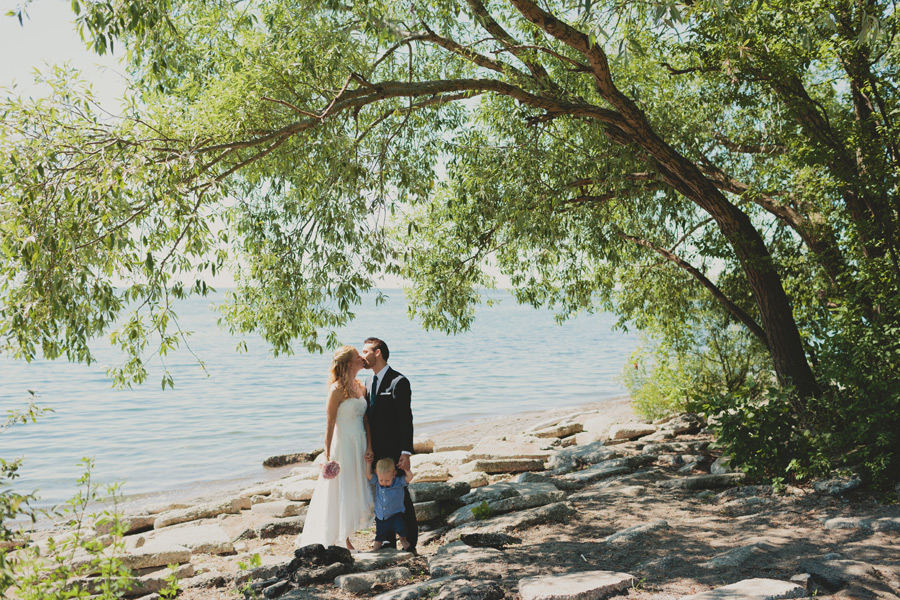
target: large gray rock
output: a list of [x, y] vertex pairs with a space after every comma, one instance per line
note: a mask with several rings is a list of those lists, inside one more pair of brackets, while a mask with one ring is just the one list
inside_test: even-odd
[[622, 544], [630, 542], [647, 534], [670, 528], [668, 524], [665, 520], [658, 520], [650, 523], [633, 526], [617, 532], [607, 537], [604, 541], [611, 544]]
[[738, 484], [746, 478], [746, 473], [730, 473], [718, 475], [700, 475], [689, 477], [682, 477], [666, 480], [659, 482], [660, 486], [674, 489], [695, 490], [716, 489], [733, 486]]
[[768, 554], [774, 550], [774, 547], [761, 542], [733, 549], [719, 554], [700, 564], [701, 567], [712, 569], [717, 569], [737, 567], [752, 559]]
[[857, 517], [837, 517], [825, 520], [823, 524], [825, 528], [830, 530], [841, 529], [858, 529], [871, 532], [873, 529], [871, 520]]
[[375, 596], [374, 600], [418, 600], [424, 598], [433, 599], [438, 592], [444, 587], [449, 585], [460, 577], [452, 575], [432, 579], [400, 588]]
[[731, 465], [731, 456], [721, 456], [715, 460], [710, 467], [710, 473], [718, 475], [734, 472], [734, 470]]
[[121, 559], [124, 566], [133, 570], [163, 567], [168, 565], [188, 563], [192, 554], [188, 548], [178, 545], [166, 545], [162, 543], [147, 543], [140, 547], [128, 552]]
[[754, 578], [721, 587], [710, 591], [683, 597], [681, 600], [775, 600], [806, 597], [807, 593], [806, 589], [794, 583], [770, 579]]
[[156, 529], [181, 523], [203, 519], [216, 517], [222, 514], [239, 514], [245, 505], [245, 500], [250, 500], [247, 498], [237, 498], [216, 502], [206, 503], [188, 508], [172, 510], [159, 514], [154, 522], [154, 528]]
[[563, 476], [566, 479], [584, 485], [590, 484], [608, 478], [633, 472], [633, 469], [625, 465], [607, 465], [602, 463], [580, 471], [569, 473]]
[[546, 483], [551, 484], [557, 488], [569, 492], [577, 490], [583, 487], [580, 483], [562, 478], [552, 476], [546, 473], [528, 472], [518, 474], [508, 482], [515, 484], [524, 483]]
[[472, 489], [485, 486], [489, 484], [488, 474], [481, 471], [474, 471], [467, 473], [463, 473], [452, 478], [446, 483], [454, 483], [463, 482], [469, 485]]
[[469, 460], [469, 452], [464, 450], [440, 451], [436, 451], [428, 454], [413, 454], [410, 459], [411, 469], [415, 472], [424, 465], [432, 465], [438, 467], [457, 467], [465, 462]]
[[517, 458], [539, 459], [543, 462], [547, 460], [554, 451], [546, 441], [529, 436], [515, 436], [496, 439], [486, 438], [477, 443], [469, 453], [470, 460], [491, 460]]
[[474, 460], [461, 466], [460, 469], [463, 472], [473, 472], [478, 471], [490, 474], [503, 473], [517, 473], [527, 471], [541, 471], [545, 468], [543, 459], [523, 458], [501, 458], [496, 459], [484, 459]]
[[265, 516], [275, 518], [281, 518], [301, 516], [305, 515], [308, 509], [308, 504], [289, 500], [276, 500], [276, 501], [256, 503], [251, 509], [251, 514]]
[[458, 498], [465, 504], [479, 503], [483, 501], [491, 502], [513, 497], [553, 492], [558, 490], [554, 484], [549, 482], [520, 483], [510, 482], [499, 482], [476, 489]]
[[505, 592], [501, 585], [493, 581], [462, 579], [456, 579], [442, 586], [439, 593], [432, 600], [501, 600], [506, 597]]
[[777, 501], [771, 498], [755, 497], [748, 497], [746, 498], [737, 498], [722, 505], [720, 509], [723, 514], [734, 517], [755, 514], [760, 512], [766, 509], [777, 505]]
[[646, 444], [641, 450], [642, 454], [657, 456], [663, 454], [696, 454], [705, 450], [709, 446], [709, 441], [695, 441], [693, 442], [670, 442]]
[[445, 482], [451, 479], [452, 475], [448, 467], [425, 464], [415, 470], [415, 478], [416, 482]]
[[492, 579], [498, 578], [497, 573], [492, 568], [492, 564], [505, 562], [503, 552], [492, 548], [473, 548], [460, 541], [441, 546], [434, 555], [428, 558], [428, 566], [430, 574], [434, 577], [441, 577], [449, 575], [454, 575]]
[[446, 512], [444, 508], [444, 503], [437, 501], [431, 501], [427, 502], [419, 502], [414, 504], [415, 515], [418, 523], [424, 523], [435, 519], [441, 516]]
[[[152, 529], [156, 520], [156, 516], [152, 514], [144, 514], [142, 515], [129, 515], [121, 516], [119, 520], [122, 527], [122, 535], [128, 535]], [[110, 533], [115, 523], [111, 517], [98, 522], [95, 526], [95, 532], [99, 535], [106, 535]]]
[[190, 578], [194, 576], [194, 567], [189, 563], [185, 564], [179, 565], [174, 569], [164, 568], [142, 573], [133, 580], [132, 587], [127, 594], [133, 596], [139, 596], [151, 594], [161, 591], [169, 585], [167, 579], [174, 574], [175, 578], [179, 580]]
[[540, 438], [562, 438], [585, 431], [581, 423], [562, 423], [551, 426], [531, 431], [529, 433], [534, 436]]
[[855, 580], [865, 580], [871, 578], [875, 570], [873, 566], [864, 562], [850, 560], [832, 559], [830, 560], [804, 560], [799, 563], [799, 568], [812, 576], [815, 583], [833, 592], [838, 590]]
[[149, 533], [144, 536], [147, 544], [165, 547], [182, 546], [189, 549], [194, 553], [200, 553], [220, 555], [234, 553], [234, 547], [228, 534], [216, 523], [192, 524], [169, 527]]
[[849, 478], [838, 478], [821, 481], [817, 481], [813, 483], [813, 487], [818, 493], [835, 496], [857, 488], [863, 483], [859, 477], [855, 475]]
[[414, 556], [410, 553], [394, 548], [385, 548], [375, 552], [361, 552], [353, 556], [354, 560], [353, 567], [355, 571], [369, 571], [382, 569], [395, 564], [409, 560]]
[[642, 423], [625, 423], [611, 426], [609, 430], [609, 438], [616, 440], [628, 440], [633, 439], [654, 433], [658, 430], [655, 425]]
[[465, 534], [472, 533], [511, 532], [549, 523], [563, 523], [568, 522], [577, 514], [574, 508], [569, 502], [559, 502], [548, 505], [491, 518], [484, 521], [470, 523], [452, 531], [447, 535], [448, 539], [456, 539]]
[[360, 594], [368, 592], [374, 585], [383, 583], [391, 584], [411, 579], [411, 573], [409, 569], [405, 567], [396, 567], [392, 568], [362, 573], [347, 574], [339, 576], [335, 579], [335, 586], [349, 593]]
[[274, 495], [288, 500], [297, 501], [307, 501], [311, 499], [317, 483], [317, 480], [305, 479], [295, 477], [284, 479], [274, 492]]
[[457, 499], [471, 491], [468, 483], [457, 481], [459, 482], [431, 483], [422, 483], [416, 482], [412, 483], [408, 486], [409, 492], [413, 502], [429, 502], [433, 501]]
[[884, 532], [896, 532], [900, 531], [900, 517], [886, 517], [884, 518], [875, 519], [872, 523], [872, 527], [875, 531]]
[[305, 520], [305, 516], [299, 516], [268, 520], [264, 522], [256, 524], [253, 529], [259, 539], [271, 539], [287, 535], [297, 535], [302, 532], [303, 527]]
[[[497, 515], [545, 505], [561, 501], [566, 497], [565, 492], [556, 489], [552, 491], [543, 491], [525, 494], [486, 502], [491, 515]], [[480, 510], [481, 504], [469, 504], [452, 513], [447, 519], [447, 524], [454, 527], [477, 520], [473, 511]]]
[[631, 587], [634, 578], [631, 574], [607, 571], [586, 571], [567, 574], [532, 577], [521, 579], [518, 586], [522, 600], [595, 600], [609, 597]]
[[548, 462], [548, 469], [554, 474], [561, 474], [592, 465], [621, 456], [619, 451], [604, 446], [602, 442], [595, 442], [584, 446], [576, 446], [562, 450], [551, 456]]
[[697, 413], [682, 413], [663, 423], [658, 424], [660, 432], [670, 432], [676, 435], [689, 434], [693, 434], [699, 432], [706, 424], [705, 419]]

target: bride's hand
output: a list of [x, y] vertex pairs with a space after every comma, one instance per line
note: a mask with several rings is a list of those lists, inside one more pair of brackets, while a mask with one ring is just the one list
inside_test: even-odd
[[364, 458], [365, 462], [372, 462], [374, 459], [374, 453], [371, 447], [368, 447], [364, 455]]

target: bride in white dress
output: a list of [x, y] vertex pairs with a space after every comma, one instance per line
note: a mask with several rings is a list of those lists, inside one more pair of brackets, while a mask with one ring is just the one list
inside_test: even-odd
[[365, 387], [356, 377], [364, 362], [353, 346], [343, 346], [334, 353], [329, 376], [329, 390], [326, 408], [325, 461], [337, 461], [341, 469], [336, 478], [326, 479], [320, 474], [307, 513], [303, 530], [296, 543], [297, 547], [313, 544], [328, 546], [345, 544], [347, 548], [354, 549], [349, 538], [355, 532], [372, 526], [374, 519], [373, 499], [371, 488], [366, 478], [365, 456], [372, 451], [368, 423], [365, 414], [367, 405]]

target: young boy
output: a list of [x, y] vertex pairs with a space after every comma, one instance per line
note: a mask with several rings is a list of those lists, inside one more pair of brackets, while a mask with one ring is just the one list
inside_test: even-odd
[[406, 471], [402, 476], [398, 474], [394, 462], [389, 458], [384, 458], [376, 462], [374, 474], [372, 467], [372, 461], [367, 461], [367, 474], [369, 481], [375, 485], [375, 495], [376, 535], [372, 550], [377, 550], [381, 548], [384, 542], [392, 540], [395, 533], [399, 538], [401, 546], [405, 551], [410, 545], [406, 538], [407, 529], [404, 519], [404, 489], [412, 478], [412, 473]]

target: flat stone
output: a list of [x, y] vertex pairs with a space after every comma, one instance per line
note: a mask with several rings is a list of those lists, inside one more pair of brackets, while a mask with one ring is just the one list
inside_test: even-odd
[[661, 454], [694, 454], [704, 451], [710, 443], [706, 441], [697, 441], [695, 442], [671, 442], [646, 444], [641, 449], [642, 454], [657, 456]]
[[237, 498], [216, 502], [211, 502], [187, 508], [174, 510], [162, 513], [158, 515], [154, 522], [154, 528], [156, 529], [181, 523], [203, 519], [216, 517], [222, 514], [239, 514], [244, 506], [244, 500], [249, 500], [249, 498]]
[[516, 473], [526, 471], [540, 471], [544, 470], [544, 463], [542, 459], [522, 458], [509, 458], [505, 459], [485, 459], [477, 460], [464, 464], [461, 469], [465, 472], [481, 471], [489, 474], [496, 473]]
[[414, 558], [411, 553], [393, 548], [386, 548], [375, 552], [363, 552], [353, 555], [353, 570], [358, 572], [378, 570]]
[[224, 587], [228, 581], [228, 577], [223, 573], [214, 570], [190, 577], [179, 582], [179, 587], [183, 589], [206, 589]]
[[[487, 503], [490, 513], [494, 515], [517, 511], [558, 502], [566, 498], [566, 492], [555, 490], [500, 499]], [[481, 503], [465, 505], [447, 517], [447, 524], [454, 527], [477, 520], [473, 512], [476, 507], [480, 507]]]
[[547, 460], [553, 454], [554, 450], [548, 446], [547, 442], [533, 437], [520, 435], [507, 437], [498, 439], [494, 438], [486, 438], [477, 443], [469, 453], [469, 460], [529, 459], [538, 459], [542, 462]]
[[700, 564], [701, 567], [712, 569], [716, 569], [737, 567], [752, 559], [772, 552], [775, 548], [765, 543], [757, 543], [733, 549], [719, 554]]
[[720, 509], [723, 513], [729, 516], [742, 516], [751, 514], [755, 514], [765, 509], [777, 505], [776, 501], [771, 498], [749, 497], [747, 498], [737, 498], [722, 505]]
[[413, 454], [410, 459], [411, 469], [415, 472], [425, 465], [432, 465], [438, 467], [456, 467], [464, 463], [469, 460], [469, 451], [457, 450], [459, 451], [437, 451], [427, 454]]
[[143, 569], [157, 567], [163, 567], [172, 564], [181, 564], [190, 562], [191, 552], [187, 547], [176, 545], [166, 545], [162, 543], [147, 543], [142, 546], [126, 553], [121, 559], [124, 566], [131, 569]]
[[862, 481], [859, 477], [855, 476], [848, 478], [838, 478], [814, 482], [813, 487], [817, 493], [835, 496], [857, 488], [861, 485]]
[[470, 487], [467, 483], [459, 481], [455, 482], [439, 482], [429, 483], [416, 481], [408, 485], [410, 496], [414, 502], [424, 502], [457, 499], [466, 494], [470, 491]]
[[830, 530], [841, 529], [858, 529], [868, 531], [872, 531], [873, 529], [871, 521], [863, 518], [849, 517], [837, 517], [835, 518], [827, 519], [823, 524], [825, 528]]
[[481, 471], [473, 471], [473, 472], [461, 474], [449, 480], [448, 483], [454, 484], [452, 483], [462, 482], [467, 483], [472, 489], [485, 486], [489, 484], [488, 474]]
[[438, 501], [430, 501], [428, 502], [424, 502], [414, 503], [414, 507], [417, 523], [423, 523], [436, 519], [444, 514], [444, 508], [442, 502]]
[[666, 432], [670, 432], [677, 435], [698, 433], [702, 428], [706, 426], [706, 421], [702, 416], [696, 413], [682, 413], [661, 423], [657, 422], [660, 431]]
[[572, 491], [582, 488], [581, 484], [562, 478], [554, 477], [546, 473], [532, 472], [522, 472], [508, 481], [515, 484], [524, 483], [541, 483], [550, 484], [559, 489], [566, 491]]
[[268, 502], [258, 503], [252, 506], [251, 510], [251, 514], [276, 518], [280, 518], [301, 516], [305, 515], [308, 509], [308, 504], [304, 503], [287, 500], [277, 500]]
[[415, 470], [415, 482], [445, 482], [452, 478], [449, 468], [430, 465], [425, 465]]
[[580, 423], [564, 423], [529, 432], [532, 435], [539, 438], [564, 438], [584, 431], [583, 425]]
[[484, 533], [474, 532], [460, 534], [460, 540], [468, 546], [477, 547], [487, 547], [501, 550], [506, 546], [521, 543], [522, 540], [504, 533], [496, 532], [488, 532]]
[[403, 587], [375, 596], [374, 600], [418, 600], [422, 598], [433, 598], [436, 592], [459, 577], [452, 575], [437, 578]]
[[612, 425], [609, 430], [609, 436], [611, 439], [620, 440], [624, 439], [628, 440], [637, 438], [657, 432], [657, 426], [651, 424], [639, 423], [634, 423], [628, 423]]
[[[127, 593], [134, 596], [150, 594], [161, 591], [169, 585], [167, 579], [173, 574], [173, 570], [168, 568], [164, 568], [145, 573], [134, 578], [131, 590]], [[193, 577], [194, 573], [194, 567], [190, 563], [178, 565], [174, 570], [175, 577], [180, 580]]]
[[634, 579], [632, 575], [626, 573], [606, 571], [587, 571], [560, 575], [531, 577], [520, 579], [518, 586], [522, 600], [593, 600], [605, 598], [631, 587]]
[[154, 503], [144, 506], [141, 512], [148, 515], [157, 515], [166, 512], [188, 508], [192, 506], [191, 504], [183, 503]]
[[270, 539], [280, 537], [286, 535], [297, 535], [301, 533], [305, 522], [305, 516], [296, 517], [278, 518], [257, 524], [253, 529], [259, 539]]
[[658, 520], [647, 524], [633, 526], [615, 533], [605, 538], [604, 542], [617, 544], [630, 542], [637, 538], [641, 537], [647, 534], [669, 528], [668, 523], [664, 520]]
[[479, 503], [483, 501], [492, 502], [508, 498], [536, 494], [543, 494], [558, 491], [558, 489], [554, 484], [547, 482], [524, 482], [520, 483], [516, 482], [498, 482], [496, 483], [487, 485], [472, 491], [459, 497], [460, 501], [466, 504]]
[[570, 521], [577, 514], [574, 508], [569, 502], [559, 502], [548, 505], [491, 518], [486, 520], [470, 523], [451, 532], [450, 539], [455, 539], [462, 535], [469, 533], [510, 532], [550, 523], [562, 523]]
[[871, 524], [873, 529], [880, 532], [895, 532], [900, 531], [900, 517], [886, 517], [874, 520]]
[[317, 484], [317, 480], [303, 479], [296, 477], [283, 480], [274, 493], [277, 497], [295, 501], [310, 500]]
[[441, 546], [436, 553], [428, 558], [428, 567], [430, 574], [434, 577], [441, 577], [449, 575], [459, 575], [473, 577], [480, 577], [495, 578], [494, 574], [489, 569], [493, 563], [504, 562], [504, 552], [491, 548], [473, 548], [459, 541]]
[[736, 583], [698, 594], [682, 597], [682, 600], [774, 600], [807, 597], [806, 589], [794, 583], [771, 579], [755, 578], [740, 581]]
[[596, 465], [583, 470], [570, 473], [563, 476], [565, 479], [582, 484], [588, 484], [615, 476], [633, 472], [633, 469], [627, 466], [616, 466], [604, 465]]
[[324, 450], [318, 449], [311, 452], [303, 452], [280, 455], [269, 457], [263, 460], [263, 466], [269, 468], [275, 468], [285, 466], [289, 464], [302, 463], [310, 462], [316, 459]]
[[338, 576], [335, 580], [335, 586], [349, 593], [360, 594], [368, 592], [373, 587], [377, 584], [391, 584], [406, 580], [411, 579], [411, 573], [409, 569], [405, 567], [395, 567], [395, 568], [359, 573], [349, 574]]
[[714, 489], [735, 486], [746, 478], [746, 473], [729, 473], [718, 475], [701, 475], [689, 477], [682, 477], [666, 480], [659, 482], [660, 486], [674, 489], [693, 490]]
[[267, 497], [273, 494], [274, 491], [277, 487], [279, 485], [277, 481], [273, 481], [243, 489], [239, 494], [239, 497], [250, 498], [261, 496]]
[[433, 452], [438, 453], [438, 452], [469, 451], [474, 447], [474, 443], [470, 442], [451, 442], [443, 443], [435, 442]]
[[152, 544], [164, 546], [182, 546], [189, 549], [194, 553], [199, 553], [221, 555], [234, 553], [234, 548], [230, 536], [216, 523], [192, 524], [169, 527], [146, 534], [146, 544]]
[[[119, 520], [122, 526], [122, 535], [128, 535], [152, 529], [156, 520], [156, 516], [151, 514], [143, 515], [129, 515], [121, 516]], [[113, 519], [108, 518], [95, 525], [95, 530], [98, 535], [106, 535], [110, 533], [114, 524]]]
[[548, 459], [548, 467], [553, 474], [561, 474], [592, 465], [621, 456], [620, 451], [604, 446], [602, 442], [595, 442], [584, 446], [576, 446], [559, 451]]

